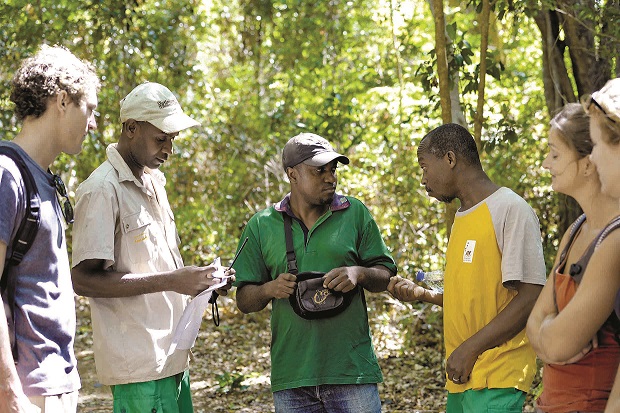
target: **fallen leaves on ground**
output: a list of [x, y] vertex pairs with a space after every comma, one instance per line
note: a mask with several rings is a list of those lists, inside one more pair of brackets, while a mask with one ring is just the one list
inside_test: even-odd
[[[272, 397], [269, 385], [270, 362], [269, 349], [270, 342], [269, 309], [256, 313], [245, 315], [237, 310], [233, 298], [222, 297], [218, 299], [220, 314], [220, 327], [215, 327], [212, 321], [210, 311], [206, 311], [199, 335], [194, 346], [190, 370], [193, 400], [196, 413], [258, 413], [274, 411]], [[379, 387], [384, 413], [445, 412], [446, 393], [444, 386], [441, 308], [425, 304], [405, 304], [392, 299], [387, 293], [367, 295], [369, 316], [375, 349], [384, 377], [384, 382]], [[78, 328], [76, 338], [76, 353], [82, 383], [78, 411], [86, 413], [112, 412], [112, 399], [109, 387], [98, 383], [95, 370], [90, 323], [90, 310], [86, 299], [78, 296], [76, 305], [78, 312]], [[524, 411], [533, 411], [530, 395]]]

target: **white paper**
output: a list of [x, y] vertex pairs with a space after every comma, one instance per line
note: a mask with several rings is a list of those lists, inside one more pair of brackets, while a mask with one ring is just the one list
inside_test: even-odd
[[184, 311], [175, 329], [171, 345], [167, 355], [171, 355], [176, 349], [187, 350], [192, 348], [196, 340], [205, 310], [209, 307], [209, 300], [213, 291], [226, 285], [227, 283], [227, 278], [222, 278], [224, 275], [225, 268], [220, 265], [220, 259], [219, 257], [214, 260], [213, 264], [217, 267], [216, 271], [212, 274], [212, 278], [221, 278], [222, 281], [210, 287], [199, 294], [190, 301]]

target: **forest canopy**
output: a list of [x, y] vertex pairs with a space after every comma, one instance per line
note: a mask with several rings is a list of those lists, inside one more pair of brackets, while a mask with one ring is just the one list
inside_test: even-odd
[[[201, 122], [201, 127], [182, 132], [174, 142], [174, 155], [161, 168], [167, 178], [167, 190], [180, 236], [185, 264], [204, 265], [219, 256], [225, 264], [233, 257], [243, 227], [254, 213], [280, 200], [289, 190], [281, 163], [281, 151], [288, 138], [302, 132], [314, 132], [326, 138], [352, 162], [338, 169], [338, 192], [359, 198], [368, 206], [397, 262], [400, 276], [412, 278], [416, 270], [441, 270], [456, 201], [448, 206], [429, 198], [420, 184], [421, 172], [416, 159], [417, 146], [425, 133], [447, 121], [466, 125], [477, 140], [484, 168], [492, 180], [521, 194], [534, 209], [540, 221], [546, 264], [551, 267], [560, 236], [581, 211], [573, 199], [552, 192], [549, 175], [541, 166], [547, 151], [548, 120], [565, 104], [601, 87], [610, 78], [620, 76], [620, 11], [617, 0], [355, 0], [5, 0], [0, 3], [0, 127], [2, 139], [11, 140], [20, 129], [9, 100], [11, 78], [21, 62], [44, 44], [65, 46], [76, 55], [92, 62], [101, 78], [97, 125], [78, 156], [61, 155], [51, 168], [64, 179], [72, 198], [79, 184], [105, 159], [105, 146], [117, 141], [120, 132], [119, 101], [142, 81], [161, 82], [175, 93], [185, 112]], [[429, 305], [399, 303], [385, 294], [369, 294], [368, 304], [374, 344], [384, 373], [383, 401], [394, 411], [444, 407], [440, 310]], [[234, 310], [233, 300], [222, 297], [223, 323], [219, 329], [203, 328], [194, 351], [195, 403], [208, 404], [209, 411], [235, 411], [272, 403], [268, 389], [268, 315], [262, 313], [243, 316]], [[77, 297], [78, 323], [76, 345], [84, 393], [101, 391], [93, 373], [88, 307], [83, 297]], [[110, 393], [91, 400], [93, 411], [109, 410]], [[253, 389], [216, 401], [214, 395], [239, 389], [254, 379]], [[537, 380], [530, 399], [540, 391]]]
[[[522, 194], [539, 215], [548, 265], [555, 254], [559, 229], [571, 211], [568, 200], [552, 195], [549, 176], [542, 169], [549, 118], [562, 104], [596, 88], [618, 70], [618, 11], [611, 2], [492, 1], [490, 15], [481, 15], [483, 2], [448, 2], [444, 4], [446, 49], [438, 55], [432, 4], [421, 1], [361, 1], [237, 0], [230, 1], [162, 0], [54, 0], [7, 0], [0, 5], [0, 125], [3, 139], [11, 139], [19, 129], [9, 101], [10, 79], [22, 59], [32, 54], [42, 43], [63, 45], [80, 57], [92, 61], [102, 79], [97, 130], [88, 138], [79, 157], [62, 156], [53, 167], [73, 191], [105, 158], [105, 147], [116, 140], [119, 132], [118, 101], [140, 82], [153, 81], [167, 85], [178, 97], [184, 109], [203, 124], [199, 129], [183, 133], [175, 142], [175, 158], [162, 167], [168, 179], [167, 188], [183, 244], [185, 262], [197, 265], [233, 255], [242, 228], [252, 214], [278, 200], [289, 190], [280, 163], [280, 151], [287, 139], [305, 130], [324, 136], [353, 161], [339, 170], [339, 192], [360, 198], [371, 209], [404, 276], [420, 268], [441, 268], [450, 222], [444, 205], [429, 199], [420, 185], [420, 172], [415, 157], [417, 144], [427, 131], [443, 123], [436, 56], [447, 56], [454, 121], [466, 124], [473, 131], [477, 114], [482, 121], [480, 139], [484, 167], [493, 180]], [[482, 111], [477, 110], [481, 60], [484, 55], [485, 78]]]

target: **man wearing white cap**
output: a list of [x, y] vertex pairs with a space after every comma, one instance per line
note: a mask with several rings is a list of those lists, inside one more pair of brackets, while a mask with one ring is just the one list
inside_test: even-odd
[[[240, 239], [249, 239], [235, 266], [238, 281], [237, 306], [244, 313], [258, 312], [272, 303], [271, 383], [276, 413], [303, 412], [344, 413], [381, 413], [381, 403], [377, 385], [383, 378], [372, 346], [364, 291], [376, 292], [385, 291], [396, 266], [368, 209], [357, 199], [336, 193], [338, 163], [349, 164], [349, 159], [335, 151], [326, 139], [311, 133], [302, 133], [290, 139], [283, 149], [282, 164], [291, 186], [291, 192], [275, 205], [257, 213], [249, 221]], [[310, 271], [323, 273], [322, 281], [312, 299], [318, 308], [331, 297], [338, 297], [346, 293], [350, 298], [350, 304], [337, 313], [331, 312], [323, 318], [307, 318], [298, 312], [294, 292], [304, 290], [299, 284]], [[287, 247], [289, 230], [291, 249]]]
[[173, 329], [177, 325], [188, 299], [220, 281], [213, 278], [214, 266], [201, 267], [184, 266], [179, 249], [180, 242], [165, 189], [165, 178], [158, 168], [173, 154], [172, 142], [181, 130], [200, 125], [196, 121], [184, 114], [174, 94], [161, 84], [147, 82], [137, 87], [120, 102], [122, 129], [119, 141], [107, 147], [107, 159], [79, 187], [76, 194], [75, 221], [73, 232], [73, 282], [76, 293], [90, 298], [96, 367], [100, 382], [111, 386], [114, 399], [114, 412], [192, 412], [188, 367], [189, 350], [177, 350], [168, 355]]

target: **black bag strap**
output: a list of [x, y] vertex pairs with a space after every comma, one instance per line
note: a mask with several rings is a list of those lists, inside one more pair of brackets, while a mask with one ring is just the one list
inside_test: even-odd
[[[2, 276], [0, 280], [0, 289], [2, 293], [7, 292], [7, 304], [9, 308], [11, 321], [14, 325], [8, 327], [14, 332], [15, 328], [14, 312], [15, 304], [16, 281], [14, 277], [9, 277], [9, 268], [20, 264], [23, 258], [32, 245], [40, 224], [40, 208], [41, 202], [35, 181], [25, 162], [17, 150], [9, 146], [4, 145], [0, 145], [0, 155], [4, 155], [10, 158], [18, 168], [25, 186], [27, 199], [25, 215], [17, 231], [11, 247], [11, 254], [5, 260]], [[16, 340], [14, 340], [12, 348], [14, 360], [16, 363], [18, 358]]]
[[298, 274], [298, 269], [294, 247], [292, 233], [292, 219], [290, 215], [286, 212], [282, 212], [284, 219], [284, 227], [286, 246], [287, 268], [289, 273], [296, 275]]
[[215, 326], [218, 327], [220, 323], [219, 310], [217, 302], [217, 299], [219, 295], [216, 291], [213, 291], [211, 296], [208, 302], [212, 305], [211, 306], [212, 319]]

